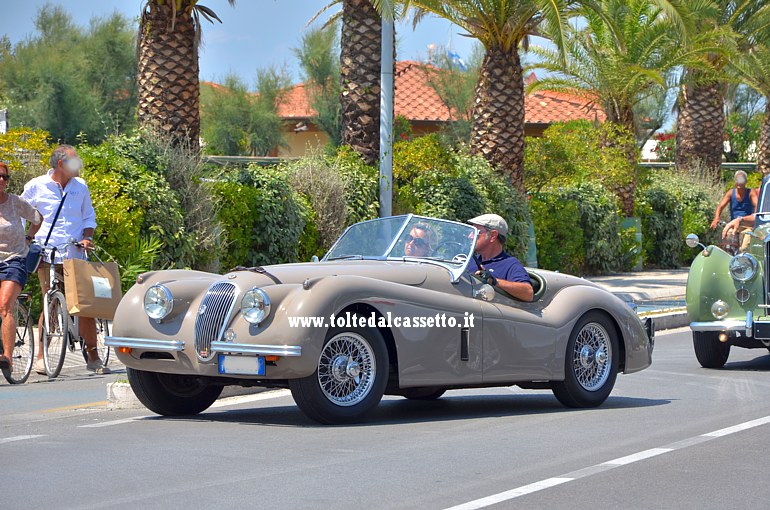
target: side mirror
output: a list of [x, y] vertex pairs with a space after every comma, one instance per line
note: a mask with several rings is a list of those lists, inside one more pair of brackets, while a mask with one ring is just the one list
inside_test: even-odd
[[688, 247], [693, 248], [697, 247], [700, 243], [699, 241], [699, 237], [695, 234], [691, 233], [686, 236], [685, 242]]
[[[315, 263], [319, 262], [319, 259], [317, 255], [313, 255], [311, 258], [311, 262]], [[696, 237], [697, 239], [697, 236]]]
[[485, 301], [492, 301], [495, 295], [495, 290], [490, 284], [484, 284], [479, 287], [480, 288], [474, 292], [474, 297]]

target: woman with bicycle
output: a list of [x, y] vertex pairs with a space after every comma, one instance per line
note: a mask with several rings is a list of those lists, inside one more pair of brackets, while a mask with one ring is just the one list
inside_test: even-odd
[[3, 352], [0, 356], [0, 368], [12, 371], [13, 352], [16, 335], [16, 323], [14, 315], [14, 305], [16, 300], [27, 281], [26, 256], [29, 250], [25, 237], [25, 229], [22, 218], [38, 226], [43, 220], [41, 213], [31, 205], [16, 195], [7, 192], [10, 178], [8, 165], [0, 161], [0, 314]]

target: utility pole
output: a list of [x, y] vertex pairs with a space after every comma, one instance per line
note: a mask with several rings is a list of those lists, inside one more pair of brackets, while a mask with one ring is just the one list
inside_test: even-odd
[[382, 13], [381, 64], [380, 147], [379, 201], [380, 209], [380, 217], [392, 216], [392, 166], [393, 162], [392, 141], [394, 105], [394, 78], [393, 74], [394, 60], [394, 17], [392, 12], [386, 12], [384, 8]]

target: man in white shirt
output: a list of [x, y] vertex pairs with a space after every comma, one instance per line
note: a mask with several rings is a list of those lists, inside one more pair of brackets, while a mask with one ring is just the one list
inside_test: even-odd
[[[30, 227], [29, 233], [40, 245], [44, 244], [50, 230], [49, 246], [60, 246], [75, 238], [88, 250], [93, 248], [93, 236], [96, 225], [95, 216], [88, 187], [84, 180], [78, 176], [83, 165], [74, 147], [67, 145], [59, 145], [52, 153], [48, 172], [29, 181], [25, 186], [21, 197], [40, 211], [44, 219], [42, 225]], [[85, 340], [88, 359], [86, 368], [99, 374], [111, 372], [104, 366], [96, 348], [97, 341], [95, 319], [82, 317], [78, 320], [80, 333]], [[68, 244], [66, 251], [56, 254], [56, 260], [47, 262], [55, 263], [58, 267], [67, 258], [85, 258], [84, 250]], [[49, 263], [42, 263], [38, 271], [42, 291], [45, 295], [49, 287]], [[39, 373], [45, 374], [42, 345], [34, 369]], [[65, 192], [66, 198], [51, 231], [51, 226]]]

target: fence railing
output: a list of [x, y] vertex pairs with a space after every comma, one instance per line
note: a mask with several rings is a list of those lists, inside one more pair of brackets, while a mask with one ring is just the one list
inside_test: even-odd
[[[755, 171], [756, 167], [756, 163], [742, 162], [722, 162], [722, 169], [732, 171], [743, 170], [748, 172]], [[676, 164], [673, 162], [640, 162], [639, 166], [650, 168], [673, 168]]]

